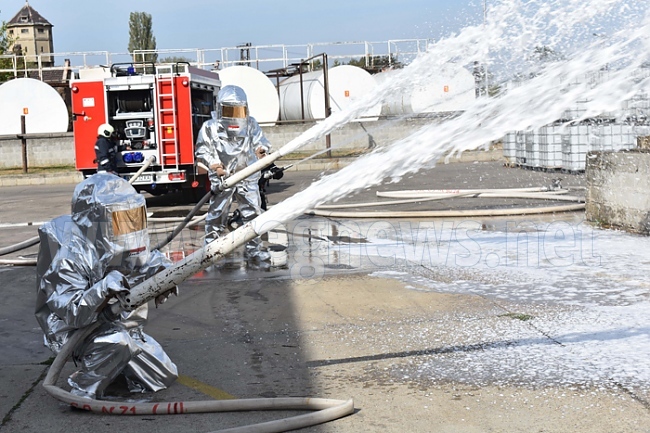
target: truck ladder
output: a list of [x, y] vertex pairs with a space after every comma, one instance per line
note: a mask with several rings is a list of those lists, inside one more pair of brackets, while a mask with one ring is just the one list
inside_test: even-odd
[[178, 126], [176, 102], [174, 83], [175, 79], [173, 73], [159, 73], [157, 76], [157, 109], [158, 139], [160, 150], [161, 165], [163, 169], [173, 167], [178, 171], [180, 158], [179, 151], [178, 135], [177, 130]]

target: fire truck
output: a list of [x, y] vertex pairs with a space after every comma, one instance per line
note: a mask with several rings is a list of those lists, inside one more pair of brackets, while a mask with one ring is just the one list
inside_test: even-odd
[[87, 177], [98, 171], [94, 148], [98, 127], [106, 122], [114, 127], [118, 144], [117, 174], [129, 180], [152, 155], [155, 161], [132, 183], [136, 190], [158, 195], [181, 190], [188, 190], [199, 198], [209, 187], [207, 176], [194, 159], [194, 144], [202, 123], [210, 118], [216, 102], [216, 96], [221, 84], [217, 73], [201, 69], [184, 62], [164, 65], [124, 63], [103, 67], [83, 68], [70, 84], [72, 100], [73, 134], [77, 169]]

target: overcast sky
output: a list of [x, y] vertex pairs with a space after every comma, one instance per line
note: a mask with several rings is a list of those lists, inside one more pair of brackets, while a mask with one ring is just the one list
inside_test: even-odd
[[[128, 38], [128, 22], [130, 12], [147, 12], [153, 16], [153, 28], [159, 49], [232, 47], [247, 42], [257, 45], [361, 41], [377, 42], [396, 39], [437, 38], [451, 34], [469, 23], [474, 24], [483, 20], [483, 0], [319, 0], [315, 1], [259, 0], [240, 2], [213, 0], [116, 0], [110, 1], [68, 0], [30, 0], [29, 4], [53, 25], [54, 49], [56, 53], [84, 51], [108, 51], [114, 53], [127, 52]], [[3, 0], [0, 4], [0, 21], [9, 21], [25, 4], [25, 0]]]

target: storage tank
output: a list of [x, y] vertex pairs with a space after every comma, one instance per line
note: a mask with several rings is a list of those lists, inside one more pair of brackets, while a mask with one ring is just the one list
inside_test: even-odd
[[250, 114], [261, 124], [270, 125], [274, 125], [278, 118], [279, 112], [279, 100], [277, 90], [275, 86], [269, 78], [260, 71], [251, 67], [238, 65], [228, 67], [218, 71], [219, 76], [223, 86], [228, 85], [235, 85], [241, 87], [246, 93], [248, 99]]
[[[431, 75], [426, 83], [420, 83], [408, 88], [383, 104], [381, 115], [398, 115], [437, 112], [464, 111], [475, 99], [475, 83], [474, 76], [462, 66], [450, 65]], [[391, 80], [400, 70], [393, 69], [373, 75], [379, 84], [387, 80]]]
[[[354, 101], [373, 90], [377, 85], [373, 76], [363, 69], [352, 65], [339, 65], [328, 70], [328, 78], [331, 113], [344, 110]], [[323, 70], [302, 73], [303, 88], [304, 118], [308, 120], [325, 118], [325, 106], [324, 75]], [[300, 74], [284, 79], [280, 84], [280, 114], [281, 120], [302, 120]], [[381, 113], [381, 103], [366, 110], [359, 120], [376, 120]]]
[[21, 116], [25, 114], [26, 133], [58, 133], [67, 132], [69, 121], [68, 110], [62, 98], [56, 90], [48, 84], [38, 80], [29, 78], [18, 78], [6, 82], [0, 86], [0, 135], [12, 135], [21, 133]]

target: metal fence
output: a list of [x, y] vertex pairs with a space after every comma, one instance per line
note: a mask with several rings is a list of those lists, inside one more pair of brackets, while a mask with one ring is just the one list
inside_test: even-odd
[[[24, 56], [14, 55], [1, 55], [0, 59], [9, 59], [11, 64], [0, 70], [0, 74], [7, 74], [15, 78], [38, 75], [42, 79], [44, 71], [53, 70], [63, 71], [67, 59], [73, 71], [90, 66], [106, 66], [116, 63], [134, 62], [139, 63], [155, 55], [158, 61], [167, 58], [186, 59], [191, 65], [206, 69], [219, 69], [234, 65], [246, 65], [265, 71], [287, 68], [320, 53], [326, 52], [331, 63], [345, 63], [351, 60], [362, 60], [366, 67], [374, 67], [373, 63], [379, 58], [385, 56], [388, 64], [396, 62], [408, 64], [421, 54], [427, 52], [429, 45], [433, 43], [433, 39], [400, 39], [377, 42], [360, 41], [312, 43], [297, 45], [256, 45], [246, 44], [233, 47], [211, 48], [194, 48], [147, 50], [137, 50], [132, 53], [103, 51], [48, 53]], [[50, 66], [53, 60], [54, 66]]]

